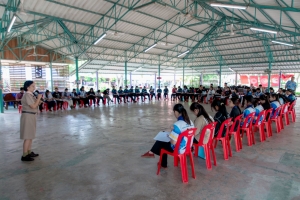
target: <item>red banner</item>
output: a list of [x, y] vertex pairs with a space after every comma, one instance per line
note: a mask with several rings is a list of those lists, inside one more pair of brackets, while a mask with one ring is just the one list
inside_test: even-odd
[[271, 86], [274, 87], [278, 87], [279, 85], [279, 75], [271, 75]]
[[254, 87], [258, 87], [258, 76], [251, 76], [249, 77], [250, 79], [250, 84], [253, 84]]
[[284, 81], [286, 81], [295, 75], [291, 74], [282, 74], [281, 77]]
[[268, 76], [267, 76], [263, 75], [265, 76], [260, 76], [260, 83], [262, 86], [263, 87], [268, 87]]
[[241, 85], [248, 85], [249, 83], [248, 76], [246, 75], [240, 75]]

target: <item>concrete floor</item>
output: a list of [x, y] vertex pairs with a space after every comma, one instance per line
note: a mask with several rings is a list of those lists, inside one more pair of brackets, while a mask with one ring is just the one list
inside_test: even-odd
[[[275, 127], [273, 127], [274, 133], [272, 138], [268, 138], [266, 142], [260, 144], [257, 133], [256, 138], [257, 143], [252, 147], [247, 147], [244, 139], [244, 149], [239, 153], [233, 152], [233, 156], [227, 161], [223, 160], [221, 145], [217, 147], [217, 166], [210, 170], [206, 169], [205, 161], [199, 158], [195, 158], [196, 179], [191, 179], [191, 172], [189, 168], [189, 183], [184, 185], [181, 181], [180, 168], [175, 168], [172, 163], [174, 158], [169, 157], [169, 167], [157, 177], [156, 173], [158, 157], [146, 159], [139, 156], [149, 150], [154, 142], [153, 138], [159, 131], [168, 129], [175, 120], [172, 110], [174, 102], [154, 102], [147, 103], [113, 105], [48, 113], [42, 113], [38, 116], [37, 137], [34, 141], [33, 150], [41, 155], [34, 162], [26, 163], [21, 162], [22, 142], [19, 138], [19, 114], [12, 108], [4, 114], [0, 114], [0, 161], [0, 200], [13, 199], [24, 200], [59, 199], [86, 200], [111, 199], [121, 200], [162, 199], [191, 199], [195, 200], [210, 199], [231, 199], [264, 199], [275, 200], [300, 199], [300, 140], [299, 123], [293, 123], [287, 127], [279, 134], [275, 133]], [[299, 118], [299, 106], [297, 106], [297, 113]], [[191, 104], [183, 103], [187, 108]], [[195, 117], [189, 112], [193, 121]], [[213, 115], [209, 107], [208, 111]]]

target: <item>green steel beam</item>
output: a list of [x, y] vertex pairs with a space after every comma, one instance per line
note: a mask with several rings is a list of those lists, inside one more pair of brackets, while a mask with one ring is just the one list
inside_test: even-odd
[[3, 96], [2, 90], [3, 86], [2, 73], [2, 64], [0, 59], [0, 113], [4, 113]]
[[[249, 3], [247, 0], [247, 3], [228, 2], [218, 1], [213, 1], [214, 3], [218, 3], [222, 4], [226, 3], [227, 4], [238, 5], [251, 7], [255, 8], [264, 9], [277, 10], [293, 12], [300, 12], [300, 8], [291, 7], [287, 6], [285, 7], [269, 5], [265, 5], [254, 3]], [[194, 0], [198, 2], [211, 3], [212, 1], [210, 0]]]

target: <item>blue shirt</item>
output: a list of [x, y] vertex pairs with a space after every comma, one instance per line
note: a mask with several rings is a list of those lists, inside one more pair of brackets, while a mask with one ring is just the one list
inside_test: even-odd
[[169, 90], [166, 88], [164, 89], [164, 93], [168, 93]]
[[[249, 114], [254, 113], [257, 111], [252, 107], [254, 106], [250, 105], [248, 106], [247, 106], [243, 112], [243, 118], [245, 119]], [[247, 126], [248, 128], [248, 126], [250, 123], [251, 119], [250, 118], [247, 122], [246, 128]], [[243, 121], [241, 124], [242, 127], [243, 123]]]
[[182, 88], [180, 88], [176, 91], [179, 93], [182, 93], [183, 92]]
[[[178, 121], [173, 124], [173, 129], [169, 136], [171, 139], [177, 143], [178, 136], [183, 132], [189, 128], [193, 128], [194, 126], [194, 125], [191, 120], [190, 123], [190, 125], [188, 124], [184, 121], [182, 116], [181, 115], [178, 119]], [[187, 143], [187, 138], [184, 137], [180, 143], [179, 153], [181, 154], [185, 152], [186, 147]], [[174, 150], [175, 146], [175, 145], [171, 144], [171, 146]]]
[[116, 89], [112, 89], [112, 94], [117, 94], [117, 90]]
[[154, 89], [152, 88], [151, 87], [149, 91], [151, 91], [149, 92], [153, 94], [154, 93]]
[[292, 82], [290, 79], [288, 82], [287, 80], [286, 87], [288, 89], [290, 89], [295, 91], [297, 86], [297, 83], [296, 82]]
[[157, 93], [162, 93], [162, 90], [161, 89], [157, 89]]
[[288, 101], [289, 102], [293, 102], [295, 100], [295, 96], [292, 94], [291, 94], [287, 97]]
[[[261, 106], [263, 105], [259, 105], [255, 107], [255, 117], [257, 118], [261, 111], [262, 111], [265, 109]], [[263, 120], [264, 116], [260, 116], [262, 117], [259, 119], [259, 123], [260, 125]], [[256, 119], [254, 119], [253, 122], [253, 124], [256, 123]]]
[[122, 94], [123, 92], [123, 90], [121, 88], [119, 91], [118, 89], [118, 94]]
[[135, 90], [135, 93], [140, 93], [140, 91], [137, 87]]
[[134, 89], [132, 87], [129, 91], [130, 93], [134, 93]]
[[147, 89], [144, 89], [143, 87], [142, 92], [143, 93], [147, 93]]
[[[270, 103], [271, 107], [272, 109], [273, 107], [273, 110], [271, 114], [271, 117], [275, 117], [273, 116], [275, 112], [275, 111], [280, 105], [281, 104], [277, 101], [274, 101]], [[277, 113], [277, 117], [278, 115], [280, 113]]]
[[128, 91], [127, 87], [124, 91], [124, 93], [129, 93], [129, 89]]

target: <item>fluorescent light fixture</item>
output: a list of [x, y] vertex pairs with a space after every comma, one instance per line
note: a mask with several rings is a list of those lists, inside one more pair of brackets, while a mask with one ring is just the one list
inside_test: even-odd
[[155, 47], [157, 44], [156, 43], [154, 44], [145, 50], [144, 52], [146, 52]]
[[101, 41], [104, 37], [106, 37], [107, 34], [106, 33], [102, 35], [98, 40], [94, 42], [94, 46], [95, 45]]
[[278, 41], [273, 40], [272, 43], [282, 44], [283, 45], [290, 46], [294, 46], [294, 45], [289, 43]]
[[231, 8], [236, 9], [243, 9], [243, 10], [247, 9], [247, 6], [236, 5], [230, 4], [226, 4], [214, 3], [210, 3], [210, 6], [215, 7]]
[[230, 71], [235, 72], [232, 68], [228, 68]]
[[189, 50], [177, 56], [178, 57], [180, 57], [188, 53], [189, 51]]
[[270, 30], [266, 29], [256, 28], [252, 27], [249, 29], [256, 31], [265, 32], [270, 33], [277, 34], [277, 31]]
[[17, 17], [15, 16], [17, 15], [13, 15], [13, 18], [12, 18], [7, 30], [8, 34], [10, 32], [15, 21]]

